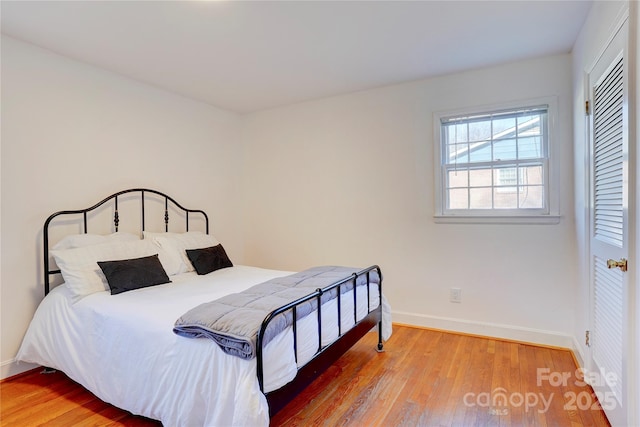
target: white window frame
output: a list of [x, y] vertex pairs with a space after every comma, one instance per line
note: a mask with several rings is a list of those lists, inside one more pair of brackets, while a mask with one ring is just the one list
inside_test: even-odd
[[[441, 223], [492, 223], [557, 224], [560, 220], [559, 209], [558, 184], [556, 176], [557, 151], [555, 147], [557, 143], [557, 124], [558, 118], [557, 97], [551, 96], [507, 103], [436, 112], [433, 115], [434, 149], [435, 207], [434, 221]], [[447, 202], [445, 157], [446, 149], [444, 145], [442, 126], [443, 121], [453, 117], [460, 117], [504, 111], [522, 109], [543, 105], [548, 106], [547, 115], [547, 126], [546, 157], [543, 169], [544, 177], [545, 207], [541, 209], [504, 209], [500, 208], [486, 209], [447, 209]]]

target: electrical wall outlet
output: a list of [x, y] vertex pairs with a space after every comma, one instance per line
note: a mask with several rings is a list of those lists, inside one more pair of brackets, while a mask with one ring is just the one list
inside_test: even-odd
[[450, 288], [450, 302], [455, 303], [461, 303], [461, 289], [459, 288]]

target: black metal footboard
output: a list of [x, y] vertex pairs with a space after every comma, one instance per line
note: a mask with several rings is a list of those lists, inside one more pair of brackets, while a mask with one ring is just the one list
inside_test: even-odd
[[[291, 311], [293, 322], [294, 353], [297, 361], [297, 306], [313, 299], [317, 300], [318, 349], [312, 359], [303, 366], [299, 368], [296, 377], [290, 382], [279, 389], [265, 393], [269, 406], [269, 410], [271, 417], [294, 398], [361, 338], [374, 327], [378, 325], [378, 351], [382, 350], [382, 274], [379, 266], [374, 265], [344, 278], [326, 287], [281, 307], [273, 311], [264, 319], [257, 337], [257, 374], [260, 388], [264, 393], [264, 364], [263, 345], [264, 335], [268, 325], [275, 317], [287, 311]], [[337, 298], [338, 338], [327, 346], [322, 346], [322, 308], [321, 299], [323, 294], [338, 287]], [[344, 332], [341, 327], [342, 301], [341, 287], [353, 282], [353, 313], [355, 325]], [[367, 302], [367, 313], [364, 318], [357, 320], [357, 314], [358, 304], [356, 287], [357, 279], [362, 276], [366, 276]], [[370, 298], [371, 271], [376, 271], [379, 278], [378, 288], [379, 298], [377, 307], [371, 309]]]

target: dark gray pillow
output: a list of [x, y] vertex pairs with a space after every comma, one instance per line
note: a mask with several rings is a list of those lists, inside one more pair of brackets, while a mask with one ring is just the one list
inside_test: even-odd
[[187, 255], [198, 275], [203, 275], [223, 268], [232, 267], [233, 265], [221, 244], [218, 245], [200, 249], [187, 249], [186, 251]]
[[156, 255], [133, 259], [110, 261], [99, 261], [98, 264], [106, 278], [113, 295], [132, 290], [171, 282], [160, 262], [157, 253]]

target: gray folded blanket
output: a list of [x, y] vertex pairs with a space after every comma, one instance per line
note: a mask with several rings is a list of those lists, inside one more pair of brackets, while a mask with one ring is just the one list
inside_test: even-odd
[[[208, 302], [191, 309], [176, 321], [173, 331], [178, 335], [191, 338], [205, 337], [214, 340], [226, 353], [246, 359], [252, 359], [256, 354], [257, 335], [265, 317], [274, 310], [347, 277], [361, 270], [356, 268], [333, 266], [325, 266], [311, 268], [295, 274], [270, 280], [252, 287], [240, 293], [231, 294], [214, 301]], [[293, 322], [291, 311], [289, 310], [271, 321], [264, 335], [264, 346]], [[316, 309], [318, 299], [314, 298], [296, 307], [297, 318], [301, 319]], [[337, 297], [337, 288], [322, 294], [322, 303]], [[352, 280], [339, 287], [342, 294], [354, 288]], [[376, 270], [371, 270], [370, 275], [370, 282], [377, 285], [380, 281]], [[366, 274], [357, 278], [357, 286], [366, 285]]]

